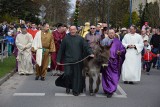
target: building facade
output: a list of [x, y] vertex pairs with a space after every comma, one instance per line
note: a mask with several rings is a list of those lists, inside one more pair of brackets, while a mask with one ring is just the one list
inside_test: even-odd
[[[139, 9], [139, 5], [142, 4], [143, 8], [145, 7], [146, 3], [151, 3], [152, 2], [153, 3], [157, 1], [159, 5], [159, 13], [160, 11], [160, 0], [132, 0], [132, 11], [136, 11], [138, 14]], [[160, 16], [160, 13], [159, 14]]]

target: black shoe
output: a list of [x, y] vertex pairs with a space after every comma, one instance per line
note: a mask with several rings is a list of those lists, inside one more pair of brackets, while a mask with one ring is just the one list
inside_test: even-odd
[[155, 65], [153, 65], [152, 68], [155, 68]]
[[21, 72], [20, 76], [24, 76], [23, 72], [22, 74]]
[[128, 84], [128, 81], [124, 81], [124, 84]]
[[38, 80], [39, 78], [39, 76], [37, 76], [36, 75], [35, 80]]
[[73, 92], [74, 97], [75, 96], [78, 96], [80, 94], [76, 92]]
[[49, 68], [48, 67], [47, 72], [51, 72], [51, 69]]
[[107, 96], [107, 98], [111, 98], [113, 94], [114, 93], [108, 93]]
[[148, 73], [147, 71], [147, 75], [150, 75], [149, 71]]
[[18, 69], [15, 69], [14, 72], [18, 72]]
[[41, 80], [44, 81], [45, 81], [45, 77], [41, 77]]
[[128, 83], [133, 85], [134, 83], [131, 81]]
[[70, 89], [68, 88], [66, 88], [66, 93], [69, 94], [70, 93]]

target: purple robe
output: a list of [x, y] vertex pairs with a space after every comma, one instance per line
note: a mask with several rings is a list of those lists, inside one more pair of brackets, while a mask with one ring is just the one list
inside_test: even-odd
[[[122, 65], [125, 58], [125, 52], [126, 52], [124, 47], [120, 41], [119, 39], [115, 38], [112, 43], [110, 50], [110, 55], [108, 63], [108, 67], [105, 68], [102, 72], [102, 86], [105, 93], [109, 93], [111, 94], [115, 92], [117, 88], [118, 83], [120, 78], [121, 70]], [[121, 55], [117, 55], [117, 51], [120, 51], [121, 53]]]

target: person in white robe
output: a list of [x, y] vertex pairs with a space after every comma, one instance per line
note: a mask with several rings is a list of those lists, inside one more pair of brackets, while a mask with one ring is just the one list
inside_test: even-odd
[[144, 46], [142, 37], [140, 36], [142, 35], [137, 34], [136, 31], [136, 26], [132, 25], [130, 28], [130, 33], [126, 34], [123, 39], [122, 42], [122, 43], [126, 49], [125, 61], [124, 62], [122, 66], [122, 80], [123, 80], [125, 84], [134, 84], [134, 82], [136, 82], [140, 81], [141, 75], [141, 51], [142, 51]]
[[18, 34], [16, 40], [16, 45], [18, 49], [17, 62], [18, 60], [18, 73], [21, 75], [26, 75], [33, 74], [33, 69], [31, 52], [32, 42], [33, 41], [32, 36], [28, 33], [27, 32], [26, 27], [23, 25], [21, 25], [21, 27], [22, 33]]

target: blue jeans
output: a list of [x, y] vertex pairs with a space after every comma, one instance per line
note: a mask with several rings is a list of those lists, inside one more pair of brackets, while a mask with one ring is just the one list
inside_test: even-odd
[[158, 57], [157, 58], [157, 69], [160, 69], [160, 56]]
[[[154, 54], [158, 54], [159, 50], [158, 48], [153, 48], [152, 51]], [[157, 57], [153, 58], [153, 62], [152, 60], [153, 64], [153, 66], [154, 68], [157, 62]], [[159, 67], [160, 65], [160, 64], [158, 65]]]

